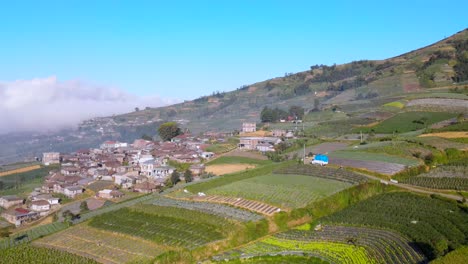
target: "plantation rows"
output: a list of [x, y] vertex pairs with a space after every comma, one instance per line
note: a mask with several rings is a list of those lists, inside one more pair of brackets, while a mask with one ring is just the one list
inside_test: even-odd
[[457, 204], [423, 196], [407, 193], [396, 193], [387, 193], [373, 197], [322, 219], [326, 223], [332, 223], [348, 225], [367, 226], [396, 230], [411, 239], [424, 253], [430, 260], [445, 253], [450, 249], [454, 249], [466, 243], [468, 236], [468, 212], [458, 207]]
[[28, 245], [24, 245], [19, 247], [15, 248], [4, 249], [0, 250], [0, 263], [36, 263], [59, 264], [69, 263], [78, 264], [98, 264], [94, 260], [86, 258], [80, 256], [57, 250], [53, 249], [32, 247]]
[[185, 209], [199, 211], [210, 214], [225, 218], [232, 219], [243, 222], [256, 221], [262, 219], [263, 217], [255, 213], [249, 211], [236, 208], [220, 204], [190, 201], [170, 199], [162, 197], [158, 197], [153, 200], [146, 202], [156, 205], [160, 206], [184, 208]]
[[254, 212], [259, 213], [270, 216], [279, 211], [280, 209], [276, 207], [260, 202], [256, 201], [248, 200], [241, 198], [227, 197], [212, 195], [205, 196], [198, 196], [193, 198], [194, 200], [211, 202], [229, 204], [238, 207], [244, 208]]
[[[204, 222], [198, 222], [196, 218], [190, 220], [168, 216], [164, 216], [130, 210], [126, 207], [117, 211], [110, 212], [92, 219], [89, 225], [93, 227], [102, 229], [136, 236], [153, 241], [161, 244], [192, 249], [217, 240], [223, 239], [224, 237], [220, 230], [212, 224], [208, 224]], [[189, 214], [186, 218], [190, 218]]]
[[417, 250], [411, 247], [410, 242], [399, 235], [389, 231], [358, 227], [332, 226], [323, 226], [320, 231], [291, 230], [286, 232], [277, 234], [276, 237], [283, 239], [302, 241], [322, 241], [342, 243], [346, 243], [364, 247], [372, 258], [379, 263], [418, 263], [426, 261], [424, 255]]
[[153, 199], [156, 196], [152, 195], [146, 195], [141, 197], [123, 202], [104, 207], [81, 215], [80, 218], [73, 220], [73, 224], [81, 223], [82, 222], [99, 215], [110, 212], [114, 211], [127, 207]]
[[455, 190], [468, 191], [468, 178], [440, 177], [442, 178], [418, 176], [416, 177], [407, 178], [401, 182], [404, 183], [424, 187], [434, 189], [448, 189]]
[[0, 249], [16, 246], [20, 244], [25, 243], [30, 241], [65, 229], [68, 226], [64, 223], [55, 222], [53, 223], [39, 226], [35, 227], [23, 232], [20, 232], [8, 238], [3, 238], [5, 239], [0, 240]]
[[351, 264], [364, 263], [378, 263], [373, 259], [371, 258], [363, 247], [345, 244], [345, 243], [324, 242], [308, 241], [300, 241], [285, 239], [281, 239], [274, 237], [269, 237], [260, 241], [243, 247], [239, 249], [226, 252], [222, 255], [216, 256], [212, 259], [218, 260], [227, 259], [246, 258], [258, 256], [292, 255], [307, 255], [316, 257], [330, 263], [347, 263]]
[[122, 235], [95, 229], [82, 225], [70, 228], [64, 231], [41, 239], [34, 242], [34, 244], [43, 246], [56, 248], [62, 250], [71, 252], [90, 257], [96, 260], [101, 260], [103, 259], [117, 263], [137, 262], [150, 260], [163, 252], [163, 251], [154, 244], [146, 241]]
[[341, 181], [352, 184], [359, 184], [367, 181], [366, 177], [360, 175], [346, 170], [333, 168], [320, 166], [304, 165], [296, 165], [288, 167], [278, 169], [274, 173], [285, 174], [292, 174], [312, 176], [322, 178]]
[[466, 163], [465, 165], [455, 166], [441, 166], [431, 170], [427, 173], [422, 174], [421, 176], [427, 177], [440, 178], [445, 178], [449, 177], [458, 178], [464, 178], [468, 179], [468, 166]]

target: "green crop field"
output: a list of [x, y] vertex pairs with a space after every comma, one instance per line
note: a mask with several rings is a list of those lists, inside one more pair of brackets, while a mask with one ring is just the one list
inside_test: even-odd
[[351, 245], [351, 244], [322, 241], [302, 241], [278, 238], [276, 237], [268, 237], [257, 242], [246, 246], [239, 249], [234, 252], [228, 252], [221, 256], [214, 257], [220, 260], [225, 258], [230, 259], [238, 258], [238, 254], [240, 253], [244, 256], [261, 256], [282, 253], [292, 252], [305, 254], [312, 253], [316, 256], [327, 262], [334, 263], [378, 263], [371, 258], [364, 247]]
[[55, 249], [43, 248], [35, 247], [27, 245], [23, 245], [23, 246], [1, 250], [0, 251], [0, 263], [36, 263], [59, 264], [67, 263], [80, 264], [96, 264], [99, 263], [93, 260], [69, 253], [61, 251]]
[[321, 223], [330, 223], [363, 226], [369, 226], [395, 230], [406, 236], [414, 242], [424, 253], [429, 259], [433, 259], [444, 254], [450, 250], [457, 248], [466, 243], [468, 236], [468, 212], [456, 204], [438, 199], [408, 193], [394, 192], [379, 195], [363, 201], [322, 219]]
[[[140, 263], [145, 261], [149, 261], [158, 255], [164, 252], [165, 248], [162, 248], [154, 243], [142, 239], [137, 237], [96, 229], [83, 224], [66, 229], [64, 231], [42, 238], [32, 243], [34, 244], [51, 248], [55, 248], [63, 251], [67, 251], [92, 258], [98, 261], [112, 261], [112, 263], [121, 263], [136, 262]], [[72, 263], [70, 262], [62, 262], [65, 263]]]
[[316, 257], [311, 256], [297, 255], [279, 255], [275, 256], [264, 256], [254, 257], [246, 259], [237, 259], [226, 261], [224, 260], [218, 261], [222, 263], [235, 264], [251, 264], [255, 263], [268, 264], [297, 264], [301, 263], [316, 264], [328, 264], [328, 262]]
[[89, 225], [93, 227], [139, 237], [165, 245], [192, 249], [214, 241], [220, 240], [226, 237], [227, 230], [231, 230], [229, 222], [220, 217], [196, 211], [179, 208], [165, 207], [161, 207], [153, 205], [142, 205], [131, 208], [123, 208], [119, 210], [104, 214], [94, 218], [90, 221]]
[[246, 199], [256, 200], [282, 207], [293, 208], [303, 207], [312, 202], [337, 192], [350, 186], [351, 184], [333, 180], [301, 175], [281, 174], [268, 174], [230, 183], [207, 191], [207, 194], [247, 198]]
[[414, 177], [410, 177], [401, 181], [404, 183], [415, 185], [428, 188], [437, 189], [444, 189], [459, 190], [468, 191], [468, 165], [460, 165], [458, 166], [440, 166], [428, 172]]
[[425, 128], [432, 124], [448, 119], [452, 118], [457, 115], [453, 113], [441, 112], [403, 112], [405, 113], [400, 113], [390, 118], [383, 121], [375, 126], [371, 127], [359, 128], [354, 129], [355, 132], [368, 132], [372, 130], [376, 133], [394, 133], [392, 132], [401, 133], [408, 132]]

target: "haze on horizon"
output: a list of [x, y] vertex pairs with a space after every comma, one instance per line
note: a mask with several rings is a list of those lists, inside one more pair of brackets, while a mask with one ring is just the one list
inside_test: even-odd
[[[231, 91], [243, 85], [281, 76], [286, 72], [304, 71], [314, 64], [339, 64], [362, 59], [386, 59], [433, 43], [468, 27], [461, 14], [443, 11], [438, 1], [390, 1], [385, 3], [372, 1], [333, 1], [318, 4], [310, 1], [237, 1], [233, 2], [215, 1], [143, 1], [136, 4], [132, 1], [22, 1], [3, 3], [2, 8], [0, 55], [0, 133], [29, 130], [47, 130], [73, 126], [83, 119], [132, 111], [136, 107], [161, 106], [210, 94], [215, 91]], [[444, 7], [457, 6], [457, 10], [468, 9], [467, 1], [444, 1]]]

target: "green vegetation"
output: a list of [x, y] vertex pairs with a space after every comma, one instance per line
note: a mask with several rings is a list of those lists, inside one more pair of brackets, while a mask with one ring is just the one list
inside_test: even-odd
[[411, 239], [425, 254], [429, 259], [433, 259], [446, 253], [450, 250], [458, 248], [465, 243], [468, 236], [468, 212], [463, 208], [459, 208], [457, 204], [433, 198], [407, 193], [396, 192], [382, 194], [349, 207], [328, 217], [323, 218], [320, 222], [351, 225], [368, 226], [391, 229], [398, 231]]
[[389, 107], [394, 107], [400, 109], [404, 108], [405, 105], [401, 102], [399, 101], [395, 101], [390, 103], [384, 104], [384, 106]]
[[413, 177], [406, 178], [401, 182], [423, 187], [435, 189], [449, 189], [463, 191], [468, 191], [468, 166], [464, 165], [454, 166], [446, 165], [448, 166], [440, 166], [426, 173]]
[[281, 255], [279, 256], [264, 256], [254, 257], [246, 259], [237, 259], [226, 261], [223, 260], [219, 262], [231, 264], [251, 264], [255, 263], [268, 264], [297, 264], [301, 263], [314, 264], [325, 264], [329, 263], [319, 258], [311, 256], [307, 256], [285, 255]]
[[402, 133], [406, 132], [413, 131], [425, 128], [432, 124], [455, 117], [457, 115], [453, 113], [441, 112], [403, 112], [405, 113], [400, 113], [390, 118], [385, 120], [373, 127], [359, 128], [353, 129], [357, 132], [368, 132], [372, 131], [376, 133]]
[[167, 122], [162, 124], [161, 124], [158, 129], [158, 133], [162, 140], [165, 141], [169, 141], [173, 138], [181, 134], [182, 134], [182, 132], [177, 123], [175, 122]]
[[355, 173], [350, 171], [345, 170], [336, 168], [319, 166], [298, 164], [290, 166], [281, 168], [275, 171], [275, 173], [284, 174], [293, 174], [310, 176], [327, 179], [339, 181], [351, 184], [357, 184], [362, 183], [367, 181], [366, 177]]
[[463, 246], [451, 252], [450, 252], [446, 255], [431, 262], [431, 264], [459, 264], [468, 263], [468, 246]]
[[92, 219], [89, 225], [93, 227], [102, 229], [136, 236], [166, 245], [176, 246], [185, 248], [192, 249], [217, 240], [223, 239], [228, 226], [228, 222], [221, 218], [211, 215], [195, 211], [180, 208], [162, 207], [151, 205], [143, 205], [131, 209], [125, 208], [96, 217]]
[[204, 192], [210, 189], [212, 189], [228, 184], [238, 181], [259, 176], [265, 175], [271, 173], [275, 170], [283, 166], [287, 166], [291, 162], [287, 162], [278, 164], [276, 163], [266, 165], [262, 167], [242, 172], [217, 177], [209, 181], [199, 183], [192, 185], [186, 187], [186, 189], [193, 193]]
[[58, 232], [68, 227], [68, 225], [64, 223], [58, 222], [53, 222], [53, 223], [42, 225], [28, 229], [28, 230], [16, 233], [14, 235], [10, 235], [10, 237], [6, 238], [0, 240], [0, 249], [3, 249], [11, 247], [27, 242], [29, 242], [35, 239]]
[[260, 201], [282, 207], [293, 208], [303, 207], [312, 202], [337, 192], [350, 186], [350, 184], [333, 180], [309, 176], [286, 174], [288, 175], [278, 174], [270, 174], [259, 176], [238, 181], [205, 191], [209, 194], [236, 197], [241, 197], [247, 199]]
[[68, 263], [81, 264], [97, 264], [98, 262], [80, 256], [65, 252], [54, 249], [33, 247], [28, 245], [24, 245], [16, 248], [12, 248], [1, 250], [0, 249], [1, 263], [17, 263], [58, 264]]
[[49, 171], [57, 168], [57, 166], [48, 166], [46, 167], [42, 167], [38, 169], [26, 172], [12, 174], [6, 176], [0, 177], [0, 195], [6, 195], [15, 193], [22, 193], [25, 191], [30, 191], [36, 187], [41, 186], [43, 181], [44, 177], [48, 175]]
[[237, 148], [237, 144], [226, 143], [222, 143], [220, 144], [213, 144], [207, 147], [206, 150], [206, 151], [211, 152], [213, 152], [217, 154], [220, 154], [228, 152]]

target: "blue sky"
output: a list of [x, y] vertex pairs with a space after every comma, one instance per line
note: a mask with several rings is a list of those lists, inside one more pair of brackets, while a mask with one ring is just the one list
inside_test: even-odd
[[468, 10], [468, 1], [253, 1], [73, 1], [3, 1], [0, 28], [0, 82], [55, 76], [60, 80], [81, 80], [98, 85], [115, 87], [138, 96], [158, 95], [167, 98], [191, 99], [217, 91], [231, 91], [242, 85], [284, 75], [285, 72], [296, 72], [306, 70], [313, 64], [338, 64], [361, 59], [382, 59], [400, 54], [432, 43], [466, 28], [468, 23], [465, 11]]

